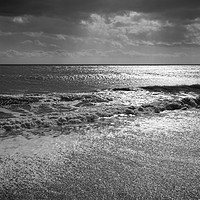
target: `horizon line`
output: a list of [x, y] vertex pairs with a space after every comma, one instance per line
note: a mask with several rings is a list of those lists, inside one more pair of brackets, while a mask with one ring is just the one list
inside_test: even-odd
[[51, 66], [56, 65], [72, 65], [70, 66], [77, 65], [200, 65], [200, 63], [148, 63], [150, 64], [146, 63], [28, 63], [30, 64], [24, 63], [15, 63], [17, 64], [9, 63], [0, 63], [0, 66], [11, 65], [16, 65], [14, 66], [23, 65], [53, 65]]

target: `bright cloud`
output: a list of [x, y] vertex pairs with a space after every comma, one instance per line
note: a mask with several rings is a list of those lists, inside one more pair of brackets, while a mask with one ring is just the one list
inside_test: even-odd
[[190, 23], [192, 24], [186, 25], [186, 27], [188, 31], [186, 35], [187, 40], [186, 43], [196, 45], [200, 45], [200, 18], [198, 18], [192, 21], [194, 22]]
[[28, 23], [29, 21], [27, 16], [21, 16], [17, 17], [14, 17], [12, 21], [15, 23], [22, 24]]
[[151, 19], [146, 15], [139, 13], [133, 12], [129, 12], [122, 15], [108, 16], [96, 14], [91, 14], [89, 21], [82, 21], [82, 25], [84, 25], [88, 31], [91, 37], [93, 36], [106, 39], [117, 42], [123, 46], [131, 45], [136, 46], [140, 44], [147, 45], [152, 45], [156, 44], [156, 41], [152, 41], [152, 35], [157, 34], [163, 30], [163, 28], [170, 27], [173, 25], [167, 21], [163, 21], [159, 20]]

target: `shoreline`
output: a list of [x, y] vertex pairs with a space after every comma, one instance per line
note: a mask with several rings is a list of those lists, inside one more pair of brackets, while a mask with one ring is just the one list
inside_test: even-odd
[[[0, 156], [0, 198], [17, 200], [26, 199], [142, 199], [190, 199], [200, 198], [199, 181], [200, 167], [199, 152], [200, 138], [199, 134], [200, 114], [199, 104], [200, 100], [198, 87], [193, 91], [179, 87], [180, 91], [169, 88], [156, 88], [138, 89], [117, 88], [118, 89], [88, 93], [67, 94], [36, 96], [12, 96], [6, 95], [0, 96], [1, 107], [1, 118], [5, 113], [13, 115], [0, 120], [6, 123], [6, 127], [1, 121]], [[19, 127], [14, 127], [17, 123]]]
[[[120, 119], [111, 120], [103, 126], [89, 129], [83, 134], [78, 130], [68, 135], [62, 134], [56, 137], [50, 136], [45, 136], [37, 137], [28, 140], [20, 136], [9, 140], [13, 146], [12, 139], [15, 143], [14, 147], [7, 151], [7, 156], [1, 157], [0, 165], [1, 173], [0, 177], [1, 181], [0, 188], [1, 198], [6, 199], [71, 199], [75, 198], [80, 199], [100, 199], [104, 198], [127, 199], [137, 198], [142, 199], [153, 199], [157, 198], [162, 199], [169, 198], [184, 199], [200, 197], [198, 186], [200, 169], [198, 151], [200, 138], [196, 134], [199, 129], [199, 113], [194, 110], [189, 110], [185, 111], [172, 111], [151, 117], [141, 116], [134, 119], [121, 117]], [[1, 149], [3, 142], [8, 149], [9, 148], [8, 141], [4, 140], [1, 144]]]
[[65, 127], [90, 125], [100, 123], [106, 118], [118, 117], [123, 116], [135, 117], [144, 115], [151, 116], [167, 111], [195, 109], [200, 109], [200, 85], [192, 85], [190, 86], [152, 86], [140, 88], [114, 88], [111, 90], [107, 90], [96, 92], [59, 94], [39, 95], [0, 95], [0, 115], [1, 121], [0, 126], [1, 132], [0, 137], [3, 137], [3, 134], [9, 135], [17, 135], [23, 130], [31, 130], [43, 128], [47, 130], [54, 130]]

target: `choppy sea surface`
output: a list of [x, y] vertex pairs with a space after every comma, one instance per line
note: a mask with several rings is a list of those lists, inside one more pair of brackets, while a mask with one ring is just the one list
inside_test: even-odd
[[69, 92], [87, 92], [98, 89], [106, 89], [114, 87], [135, 87], [161, 85], [183, 85], [200, 84], [200, 72], [199, 65], [95, 65], [69, 65], [65, 66], [53, 65], [25, 65], [21, 66], [19, 65], [3, 66], [0, 66], [0, 93], [32, 93]]
[[0, 65], [0, 199], [200, 199], [200, 83], [200, 65], [22, 65]]

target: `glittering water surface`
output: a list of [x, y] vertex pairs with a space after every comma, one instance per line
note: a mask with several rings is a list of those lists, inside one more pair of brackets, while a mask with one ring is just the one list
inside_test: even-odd
[[117, 66], [102, 66], [0, 66], [0, 195], [0, 199], [81, 199], [200, 199], [200, 80], [200, 66]]
[[0, 93], [20, 93], [24, 92], [29, 93], [70, 92], [78, 92], [82, 91], [86, 92], [97, 89], [116, 87], [135, 87], [153, 85], [168, 85], [195, 84], [200, 83], [200, 67], [197, 65], [161, 65], [163, 66], [155, 65], [123, 65], [91, 65], [61, 66], [33, 66], [27, 65], [29, 66], [0, 66]]

